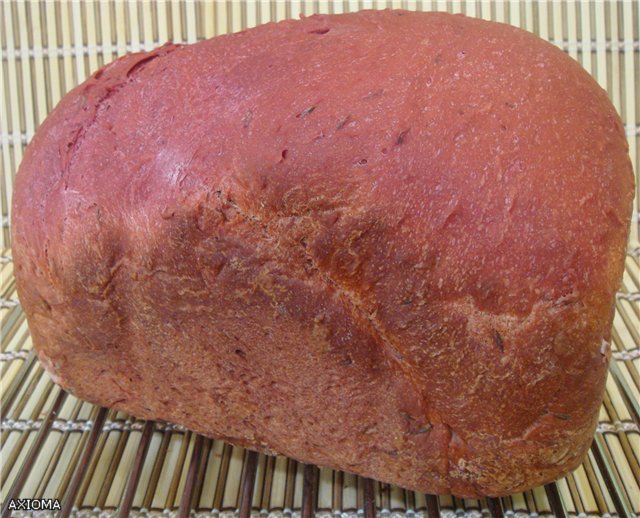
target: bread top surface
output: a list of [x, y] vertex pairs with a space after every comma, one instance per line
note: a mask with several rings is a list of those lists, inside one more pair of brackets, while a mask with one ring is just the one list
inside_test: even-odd
[[28, 314], [87, 293], [103, 298], [119, 261], [188, 278], [216, 259], [213, 248], [191, 257], [187, 252], [212, 235], [229, 257], [251, 242], [265, 265], [292, 277], [332, 285], [372, 328], [380, 347], [424, 400], [415, 401], [415, 413], [426, 412], [431, 423], [444, 423], [454, 431], [448, 448], [461, 457], [495, 437], [520, 442], [539, 435], [550, 439], [565, 427], [582, 437], [593, 423], [604, 384], [612, 303], [621, 273], [633, 193], [633, 179], [623, 127], [605, 93], [581, 67], [558, 49], [523, 30], [460, 16], [387, 10], [286, 21], [185, 46], [166, 46], [150, 53], [129, 55], [103, 68], [62, 100], [29, 146], [16, 181], [12, 227], [19, 285]]
[[[182, 47], [166, 46], [151, 53], [132, 54], [106, 66], [64, 100], [39, 134], [22, 168], [16, 196], [17, 218], [21, 217], [22, 188], [40, 201], [39, 218], [28, 215], [30, 231], [47, 221], [45, 211], [64, 211], [66, 217], [83, 216], [91, 205], [132, 231], [154, 236], [164, 220], [191, 195], [219, 191], [252, 214], [266, 218], [345, 212], [385, 227], [390, 250], [433, 242], [438, 264], [428, 274], [437, 282], [428, 289], [436, 299], [469, 294], [482, 311], [526, 315], [541, 297], [556, 299], [573, 290], [592, 294], [608, 306], [630, 210], [633, 179], [623, 128], [605, 93], [579, 65], [555, 47], [520, 29], [456, 15], [386, 10], [288, 20]], [[352, 284], [366, 292], [372, 284], [359, 277]], [[614, 250], [614, 268], [601, 268]], [[588, 272], [602, 274], [599, 284], [587, 276]], [[62, 188], [59, 199], [41, 202]], [[46, 173], [31, 163], [47, 164]]]

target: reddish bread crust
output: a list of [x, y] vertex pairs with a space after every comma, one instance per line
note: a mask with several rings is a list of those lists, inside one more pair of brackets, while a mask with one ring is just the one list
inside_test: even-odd
[[561, 477], [580, 463], [590, 443], [604, 387], [614, 295], [621, 276], [633, 193], [633, 177], [622, 124], [602, 88], [568, 56], [531, 34], [508, 26], [454, 15], [397, 11], [365, 11], [341, 16], [319, 16], [273, 24], [187, 46], [171, 46], [118, 59], [68, 94], [43, 124], [27, 150], [15, 184], [12, 231], [18, 288], [40, 360], [58, 383], [81, 398], [144, 418], [166, 420], [232, 443], [356, 473], [419, 491], [467, 496], [509, 494]]

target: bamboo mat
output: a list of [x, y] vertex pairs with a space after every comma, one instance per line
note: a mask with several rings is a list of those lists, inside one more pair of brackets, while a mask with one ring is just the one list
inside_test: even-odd
[[311, 505], [319, 516], [372, 516], [371, 495], [379, 516], [437, 516], [438, 506], [442, 516], [563, 516], [632, 516], [640, 513], [640, 275], [637, 195], [626, 269], [616, 305], [612, 365], [594, 444], [582, 467], [555, 484], [497, 500], [461, 500], [443, 496], [438, 499], [329, 470], [306, 467], [283, 457], [258, 456], [167, 424], [140, 422], [125, 414], [98, 408], [59, 391], [36, 361], [26, 323], [16, 295], [9, 236], [10, 204], [13, 180], [25, 148], [36, 128], [64, 94], [102, 65], [126, 53], [155, 48], [166, 41], [192, 42], [266, 22], [315, 12], [334, 13], [370, 8], [397, 7], [426, 10], [443, 10], [511, 23], [547, 38], [580, 62], [606, 89], [624, 121], [637, 179], [640, 108], [639, 6], [637, 1], [545, 2], [526, 0], [503, 2], [477, 1], [232, 1], [146, 1], [132, 2], [100, 0], [83, 2], [5, 1], [0, 5], [0, 36], [2, 51], [0, 127], [1, 135], [0, 204], [1, 208], [0, 255], [0, 312], [2, 339], [0, 357], [0, 501], [10, 496], [66, 499], [74, 504], [73, 516], [115, 516], [116, 510], [132, 516], [185, 516], [190, 507], [199, 516], [232, 516], [249, 511], [242, 491], [253, 485], [250, 508], [255, 516], [307, 516]]

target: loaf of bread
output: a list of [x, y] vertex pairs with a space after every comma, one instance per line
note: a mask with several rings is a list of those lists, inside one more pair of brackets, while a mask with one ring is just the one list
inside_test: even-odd
[[606, 378], [614, 298], [622, 273], [634, 182], [623, 127], [606, 94], [579, 65], [555, 47], [517, 28], [455, 15], [387, 10], [283, 21], [189, 45], [166, 45], [151, 52], [128, 55], [106, 66], [65, 96], [29, 144], [15, 184], [12, 232], [18, 290], [41, 363], [61, 386], [78, 397], [143, 418], [169, 421], [234, 444], [366, 476], [414, 490], [468, 496], [509, 494], [561, 477], [581, 463], [592, 438]]

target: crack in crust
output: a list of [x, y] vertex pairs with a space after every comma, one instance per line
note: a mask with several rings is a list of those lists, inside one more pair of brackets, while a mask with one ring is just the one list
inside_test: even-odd
[[[354, 320], [365, 324], [378, 345], [382, 348], [389, 363], [395, 366], [395, 370], [421, 400], [424, 418], [429, 428], [433, 426], [429, 412], [428, 398], [419, 389], [415, 380], [419, 379], [413, 372], [413, 368], [403, 359], [394, 343], [393, 337], [389, 336], [380, 320], [376, 318], [375, 312], [367, 310], [366, 305], [359, 293], [355, 292], [333, 277], [330, 271], [322, 268], [310, 252], [306, 243], [308, 235], [303, 240], [291, 239], [300, 245], [307, 268], [304, 264], [290, 263], [301, 277], [312, 274], [318, 278], [335, 293], [349, 310]], [[456, 302], [450, 302], [455, 310], [469, 318], [468, 328], [470, 333], [477, 333], [476, 327], [493, 328], [497, 326], [505, 329], [527, 325], [543, 307], [550, 305], [550, 302], [537, 301], [526, 315], [514, 315], [508, 312], [497, 314], [479, 309], [472, 297], [467, 296]], [[273, 243], [284, 237], [279, 222], [294, 219], [297, 227], [303, 226], [305, 218], [312, 219], [317, 213], [310, 211], [289, 216], [278, 213], [269, 218], [263, 218], [242, 208], [225, 192], [219, 190], [215, 193], [221, 205], [231, 207], [235, 215], [240, 217], [249, 224], [259, 227], [268, 241]], [[444, 444], [444, 458], [446, 458], [446, 472], [439, 473], [443, 478], [449, 492], [456, 486], [463, 484], [471, 488], [479, 494], [483, 493], [481, 484], [474, 480], [471, 472], [466, 476], [459, 476], [467, 471], [467, 465], [461, 458], [457, 465], [454, 459], [454, 445], [464, 448], [466, 441], [449, 423], [439, 419], [439, 424], [445, 428], [448, 437]], [[340, 214], [340, 208], [333, 208], [328, 211], [322, 211], [323, 214], [334, 213]], [[455, 473], [459, 474], [452, 478]]]
[[[296, 265], [298, 272], [314, 273], [318, 277], [338, 295], [350, 312], [354, 320], [365, 324], [376, 341], [385, 352], [385, 356], [390, 365], [395, 365], [395, 371], [401, 375], [405, 383], [412, 387], [415, 394], [420, 398], [422, 415], [421, 416], [424, 420], [423, 428], [428, 431], [432, 429], [433, 424], [429, 418], [429, 405], [426, 397], [416, 384], [416, 376], [412, 375], [412, 368], [406, 363], [381, 323], [375, 316], [375, 312], [367, 310], [359, 294], [348, 288], [331, 276], [330, 272], [322, 269], [309, 250], [304, 239], [301, 245], [305, 261], [311, 267], [306, 269], [304, 265]], [[269, 241], [274, 242], [278, 239], [278, 233], [271, 228], [273, 222], [282, 219], [295, 219], [310, 218], [317, 213], [308, 211], [301, 215], [286, 216], [276, 213], [271, 220], [265, 220], [243, 209], [229, 196], [221, 190], [216, 190], [215, 194], [219, 201], [232, 207], [235, 213], [251, 224], [260, 226], [262, 230], [268, 237]], [[334, 208], [322, 211], [324, 213], [339, 213], [340, 208]], [[449, 431], [450, 438], [453, 434], [449, 425], [442, 423]]]

